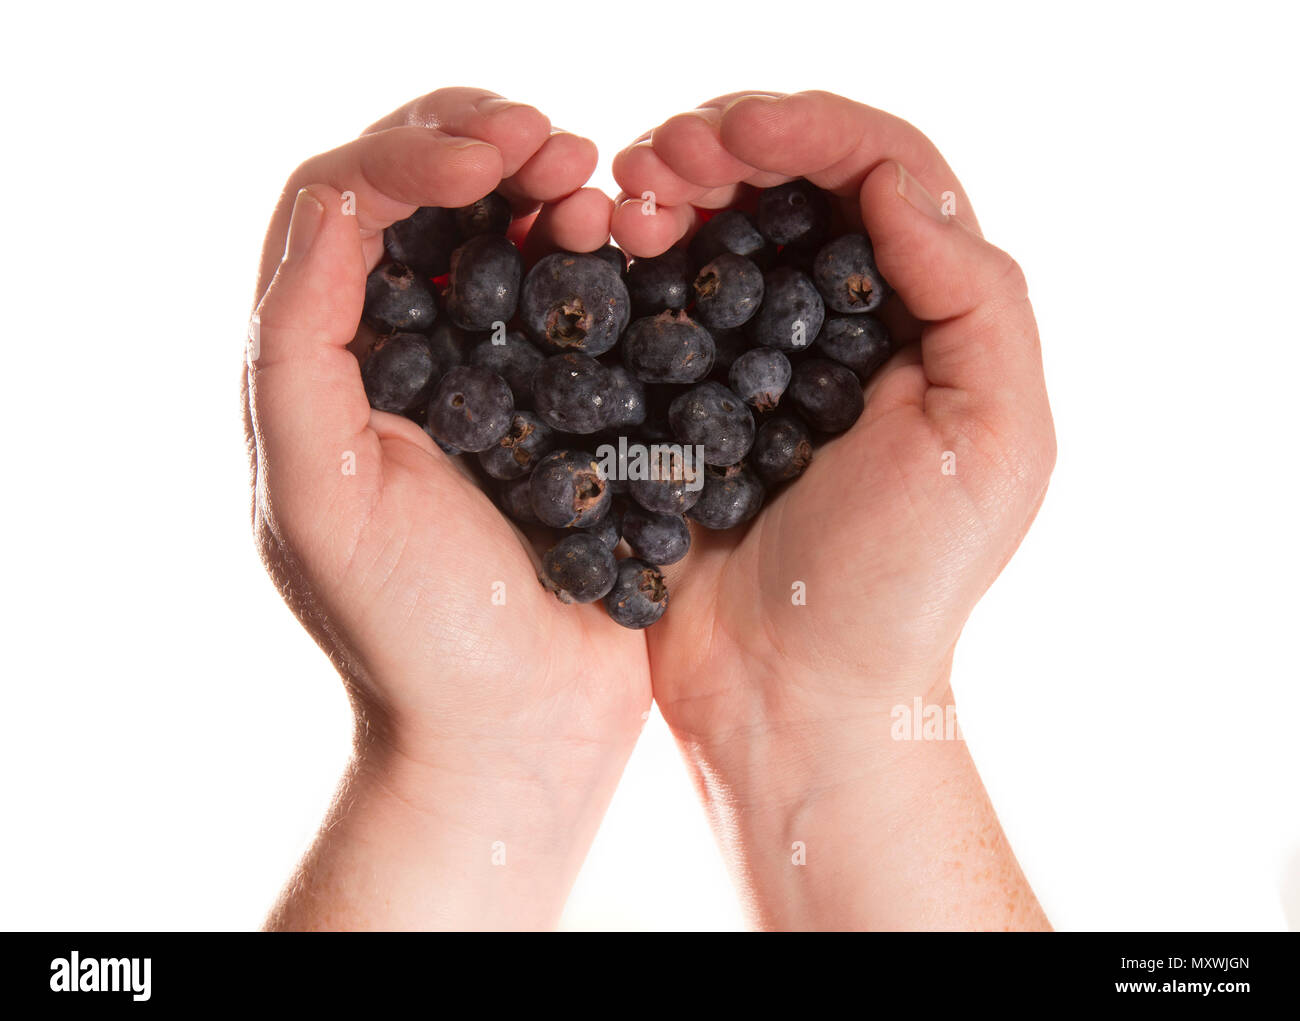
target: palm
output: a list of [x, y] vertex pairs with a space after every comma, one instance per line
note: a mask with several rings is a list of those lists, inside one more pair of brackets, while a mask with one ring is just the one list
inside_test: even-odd
[[[957, 635], [944, 632], [965, 615], [951, 611], [964, 600], [974, 603], [966, 568], [987, 549], [983, 542], [957, 537], [971, 522], [971, 500], [959, 474], [944, 474], [944, 426], [924, 412], [927, 385], [917, 364], [904, 362], [888, 365], [873, 387], [862, 419], [847, 433], [819, 449], [808, 471], [771, 501], [742, 536], [696, 532], [697, 543], [672, 592], [672, 608], [649, 636], [657, 698], [672, 725], [689, 732], [713, 732], [715, 725], [738, 719], [736, 707], [768, 673], [805, 678], [799, 696], [854, 694], [902, 695], [904, 690], [870, 691], [866, 677], [903, 676], [909, 648], [948, 648]], [[710, 690], [699, 691], [700, 678], [711, 678]]]
[[[356, 534], [355, 551], [339, 561], [330, 585], [346, 615], [343, 629], [365, 644], [360, 651], [373, 677], [385, 678], [378, 693], [432, 724], [469, 715], [495, 728], [547, 726], [555, 736], [591, 739], [620, 736], [649, 702], [648, 667], [643, 636], [613, 626], [599, 606], [565, 607], [540, 586], [526, 541], [473, 482], [418, 429], [390, 416], [377, 416], [361, 440], [355, 476], [339, 476], [338, 534]], [[372, 474], [363, 469], [366, 462], [378, 466]]]

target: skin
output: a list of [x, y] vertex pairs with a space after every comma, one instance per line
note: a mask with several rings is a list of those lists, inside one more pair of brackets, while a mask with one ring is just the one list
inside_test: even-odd
[[[619, 203], [582, 187], [596, 161], [590, 142], [552, 130], [541, 113], [476, 90], [450, 88], [408, 104], [349, 145], [310, 160], [291, 176], [269, 228], [258, 287], [259, 342], [250, 351], [246, 387], [256, 535], [272, 578], [344, 676], [357, 716], [355, 755], [330, 816], [267, 922], [281, 928], [534, 928], [554, 925], [654, 695], [681, 746], [755, 926], [777, 928], [1043, 928], [1047, 923], [1016, 863], [962, 742], [892, 740], [891, 709], [915, 697], [948, 706], [951, 653], [967, 615], [1021, 540], [1045, 492], [1056, 450], [1025, 279], [1009, 256], [984, 242], [963, 190], [933, 146], [907, 123], [823, 93], [724, 96], [664, 123], [615, 158]], [[669, 570], [672, 608], [647, 634], [617, 628], [598, 606], [563, 606], [539, 587], [528, 548], [471, 481], [410, 421], [369, 410], [352, 353], [366, 272], [381, 258], [383, 228], [421, 205], [461, 206], [501, 183], [522, 219], [513, 229], [530, 261], [551, 249], [594, 250], [609, 234], [632, 255], [656, 255], [696, 229], [700, 210], [746, 203], [754, 189], [803, 175], [838, 195], [841, 218], [870, 230], [881, 269], [897, 290], [890, 322], [907, 344], [871, 383], [863, 419], [818, 452], [807, 474], [768, 505], [742, 535], [696, 532], [693, 553]], [[945, 216], [929, 196], [952, 191], [957, 215]], [[505, 582], [507, 606], [492, 605], [491, 582]], [[656, 215], [641, 215], [641, 194], [655, 191]], [[356, 194], [355, 216], [343, 211], [342, 191]], [[806, 589], [806, 604], [791, 603], [794, 582]], [[955, 455], [956, 475], [942, 473], [946, 451]]]

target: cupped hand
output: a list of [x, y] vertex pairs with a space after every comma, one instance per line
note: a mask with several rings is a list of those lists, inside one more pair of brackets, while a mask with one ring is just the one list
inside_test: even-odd
[[694, 531], [695, 549], [670, 573], [671, 608], [648, 635], [656, 701], [680, 738], [705, 744], [741, 740], [759, 730], [805, 735], [813, 728], [942, 690], [954, 644], [970, 611], [1018, 546], [1043, 497], [1055, 457], [1054, 433], [1043, 380], [1037, 331], [1022, 272], [1012, 258], [984, 240], [962, 187], [932, 144], [911, 125], [876, 110], [827, 93], [729, 95], [669, 120], [618, 155], [613, 168], [622, 192], [613, 217], [614, 239], [632, 255], [654, 256], [695, 230], [707, 210], [746, 204], [756, 189], [801, 176], [836, 195], [845, 229], [867, 229], [879, 267], [896, 292], [885, 312], [901, 348], [868, 384], [864, 414], [850, 430], [817, 449], [809, 471], [779, 494], [741, 534]]
[[366, 276], [382, 257], [384, 228], [422, 206], [461, 207], [498, 188], [512, 201], [525, 252], [534, 256], [552, 248], [593, 250], [609, 238], [610, 200], [583, 185], [596, 165], [594, 144], [553, 128], [540, 111], [475, 89], [444, 89], [410, 103], [347, 145], [306, 161], [290, 178], [271, 224], [264, 249], [247, 369], [249, 445], [254, 474], [254, 527], [265, 562], [289, 603], [342, 673], [359, 714], [362, 737], [386, 742], [408, 759], [464, 764], [464, 756], [494, 756], [527, 774], [608, 758], [621, 768], [651, 697], [644, 638], [612, 625], [599, 606], [564, 606], [538, 584], [530, 547], [482, 491], [412, 421], [369, 408], [357, 361], [347, 348], [358, 329]]

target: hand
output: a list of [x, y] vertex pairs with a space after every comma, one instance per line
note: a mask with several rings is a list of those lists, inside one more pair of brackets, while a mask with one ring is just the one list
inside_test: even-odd
[[[329, 917], [346, 925], [523, 927], [553, 922], [640, 728], [651, 697], [644, 638], [610, 624], [599, 606], [564, 606], [539, 586], [529, 547], [483, 492], [412, 421], [369, 409], [356, 358], [346, 349], [358, 328], [366, 275], [381, 259], [383, 229], [423, 205], [460, 207], [500, 186], [514, 207], [527, 252], [596, 249], [609, 238], [610, 201], [598, 191], [580, 188], [596, 165], [595, 146], [571, 133], [555, 132], [539, 111], [474, 89], [445, 89], [417, 100], [375, 125], [354, 142], [305, 162], [290, 178], [268, 231], [258, 288], [257, 331], [247, 370], [249, 446], [254, 475], [253, 526], [268, 569], [295, 613], [327, 652], [344, 678], [357, 715], [357, 764], [330, 830], [278, 912], [277, 925], [315, 925]], [[420, 833], [401, 868], [423, 869], [422, 890], [384, 914], [374, 890], [304, 894], [321, 875], [346, 885], [354, 859], [338, 862], [348, 820], [367, 812], [406, 834]], [[439, 846], [447, 872], [476, 875], [497, 892], [434, 890]], [[527, 890], [507, 898], [490, 862], [496, 840]], [[382, 854], [402, 854], [400, 838], [359, 870], [379, 873]], [[494, 585], [504, 585], [505, 606], [493, 603]], [[354, 195], [355, 213], [345, 207], [343, 192]]]
[[[891, 708], [918, 697], [945, 707], [952, 650], [971, 609], [1017, 548], [1043, 497], [1055, 457], [1054, 433], [1042, 375], [1037, 332], [1022, 273], [1010, 256], [984, 241], [966, 195], [937, 150], [912, 126], [870, 108], [825, 93], [728, 95], [666, 122], [617, 157], [613, 170], [624, 193], [612, 219], [615, 240], [633, 255], [656, 255], [695, 228], [700, 210], [742, 204], [750, 190], [801, 176], [837, 195], [844, 223], [870, 234], [881, 271], [897, 292], [888, 316], [903, 347], [868, 385], [865, 413], [850, 431], [817, 450], [808, 472], [768, 504], [744, 534], [695, 532], [695, 550], [669, 577], [672, 609], [648, 635], [655, 697], [688, 756], [762, 925], [915, 925], [920, 916], [951, 925], [1041, 924], [1027, 886], [993, 904], [985, 887], [923, 913], [917, 864], [898, 863], [909, 884], [887, 868], [907, 842], [897, 831], [880, 847], [845, 823], [870, 811], [886, 818], [924, 808], [944, 831], [916, 836], [924, 861], [989, 826], [1002, 841], [990, 808], [970, 818], [935, 813], [930, 784], [949, 786], [967, 805], [987, 804], [962, 749], [931, 747], [929, 756], [890, 737]], [[866, 876], [874, 873], [858, 856], [871, 848], [900, 898], [858, 897], [838, 885], [813, 894], [811, 881], [763, 877], [764, 859], [789, 874], [790, 833], [820, 832]], [[997, 883], [1015, 884], [1019, 872], [1007, 849], [993, 869]], [[656, 215], [641, 215], [641, 195], [655, 193]], [[935, 197], [948, 192], [956, 213], [947, 216]]]

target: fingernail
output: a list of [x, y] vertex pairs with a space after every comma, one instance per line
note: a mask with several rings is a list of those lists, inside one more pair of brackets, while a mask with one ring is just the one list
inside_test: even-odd
[[524, 103], [497, 96], [489, 96], [481, 99], [474, 103], [475, 112], [489, 114], [512, 108], [525, 107], [529, 105]]
[[297, 261], [305, 257], [311, 249], [323, 221], [324, 208], [322, 204], [306, 187], [297, 192], [292, 213], [285, 253], [284, 261]]
[[447, 148], [463, 150], [478, 147], [495, 148], [492, 144], [477, 139], [467, 138], [454, 138], [449, 140], [445, 143]]
[[937, 222], [946, 224], [950, 220], [935, 199], [900, 163], [896, 163], [897, 173], [896, 189], [898, 194], [915, 209]]

